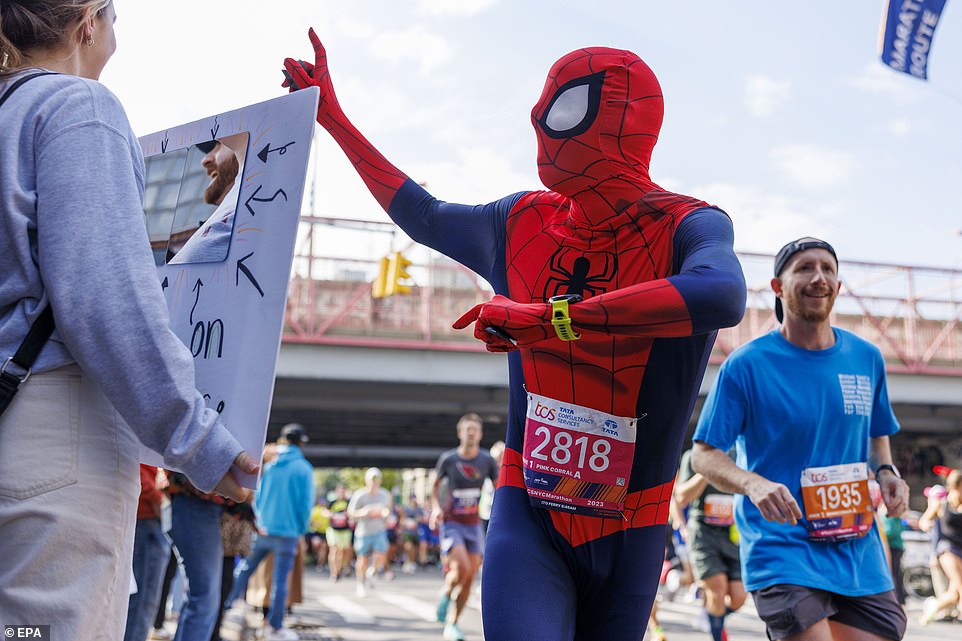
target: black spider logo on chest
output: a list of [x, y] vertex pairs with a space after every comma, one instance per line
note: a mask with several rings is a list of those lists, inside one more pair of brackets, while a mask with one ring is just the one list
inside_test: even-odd
[[602, 252], [588, 254], [571, 248], [561, 247], [552, 256], [549, 262], [549, 273], [544, 290], [544, 299], [563, 294], [577, 294], [587, 298], [605, 292], [618, 272], [618, 262], [616, 254]]

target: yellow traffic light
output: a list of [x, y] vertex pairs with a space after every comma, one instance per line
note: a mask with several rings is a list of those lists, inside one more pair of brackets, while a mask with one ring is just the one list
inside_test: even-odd
[[406, 268], [413, 263], [407, 259], [399, 252], [394, 252], [387, 257], [388, 263], [385, 295], [389, 296], [396, 294], [409, 294], [412, 287], [408, 284], [399, 282], [411, 278]]
[[372, 298], [382, 298], [388, 296], [388, 287], [389, 257], [385, 256], [380, 259], [379, 263], [379, 267], [377, 275], [372, 283]]

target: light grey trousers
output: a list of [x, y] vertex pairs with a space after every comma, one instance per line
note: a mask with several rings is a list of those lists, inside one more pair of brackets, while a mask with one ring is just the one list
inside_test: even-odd
[[69, 366], [30, 377], [21, 387], [12, 404], [0, 418], [0, 625], [50, 625], [52, 640], [123, 640], [130, 581], [134, 527], [139, 491], [139, 442], [96, 385], [83, 376], [78, 366]]

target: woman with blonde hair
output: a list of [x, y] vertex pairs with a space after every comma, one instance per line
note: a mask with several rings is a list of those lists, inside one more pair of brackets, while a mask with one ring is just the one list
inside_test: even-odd
[[927, 599], [923, 606], [921, 621], [923, 625], [930, 624], [941, 610], [951, 610], [954, 605], [962, 615], [962, 471], [955, 469], [948, 474], [945, 485], [947, 493], [943, 500], [930, 500], [926, 512], [920, 517], [919, 524], [923, 530], [930, 531], [938, 520], [940, 536], [936, 549], [938, 561], [948, 580], [948, 587], [938, 598]]
[[142, 444], [162, 454], [165, 466], [183, 471], [199, 488], [241, 500], [247, 495], [231, 473], [232, 465], [251, 473], [257, 467], [196, 390], [191, 352], [169, 329], [168, 314], [147, 239], [143, 210], [144, 169], [142, 153], [121, 104], [97, 79], [116, 47], [113, 3], [109, 0], [0, 0], [0, 402], [0, 498], [0, 621], [5, 625], [50, 625], [50, 639], [122, 639], [128, 598]]

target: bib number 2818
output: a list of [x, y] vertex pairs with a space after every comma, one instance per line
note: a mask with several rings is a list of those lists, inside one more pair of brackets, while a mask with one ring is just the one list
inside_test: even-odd
[[596, 472], [604, 472], [609, 469], [611, 462], [609, 456], [612, 450], [611, 442], [604, 438], [594, 438], [584, 435], [576, 438], [567, 432], [560, 431], [553, 433], [548, 427], [540, 426], [535, 431], [535, 439], [541, 439], [540, 443], [531, 451], [531, 458], [545, 461], [551, 461], [559, 465], [566, 465], [573, 464], [576, 469], [581, 470], [587, 467]]
[[539, 507], [576, 514], [619, 518], [623, 512], [634, 452], [637, 418], [619, 417], [589, 408], [529, 393], [523, 453], [523, 465], [526, 488], [533, 504]]

